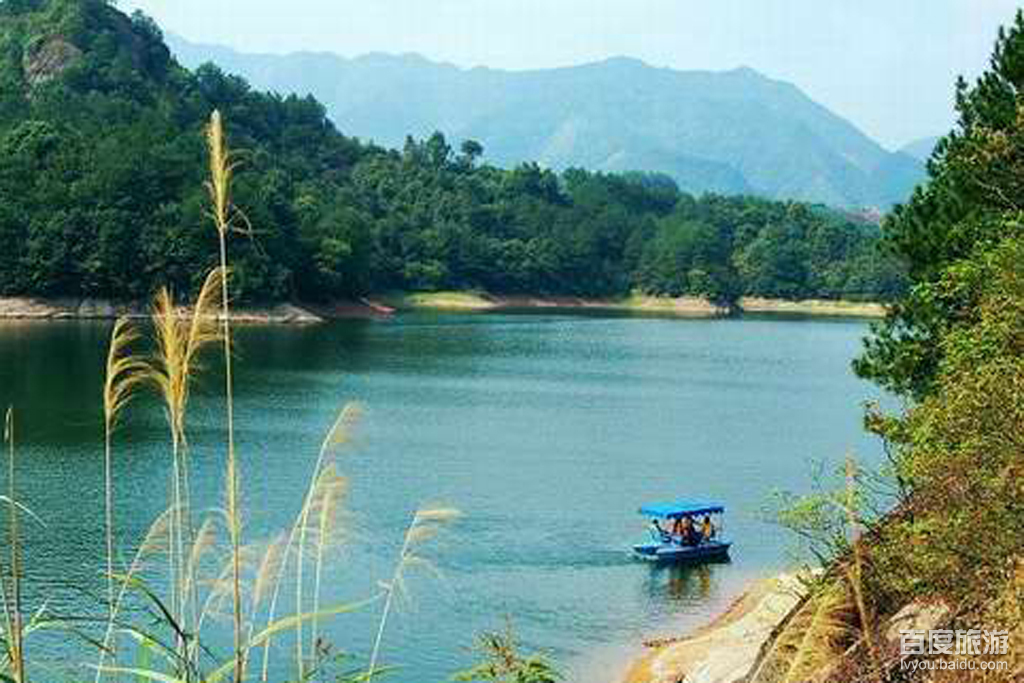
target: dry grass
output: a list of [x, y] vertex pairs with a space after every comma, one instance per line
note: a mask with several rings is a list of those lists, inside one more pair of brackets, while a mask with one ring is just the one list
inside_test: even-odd
[[829, 580], [822, 584], [789, 619], [776, 637], [756, 668], [749, 677], [750, 683], [799, 683], [820, 678], [841, 655], [851, 641], [854, 607], [845, 583], [841, 581]]
[[847, 563], [844, 568], [857, 610], [861, 635], [867, 647], [874, 677], [880, 683], [881, 679], [880, 655], [873, 635], [874, 621], [868, 610], [863, 588], [864, 556], [860, 527], [857, 483], [858, 467], [851, 454], [846, 461], [846, 490], [845, 511], [851, 536], [851, 562]]

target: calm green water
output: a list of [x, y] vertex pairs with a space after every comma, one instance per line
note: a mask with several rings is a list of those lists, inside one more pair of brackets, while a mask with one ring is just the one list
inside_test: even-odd
[[[508, 614], [527, 645], [549, 648], [580, 682], [614, 681], [639, 639], [677, 632], [722, 610], [750, 579], [786, 566], [792, 541], [761, 518], [773, 489], [807, 489], [815, 461], [838, 461], [851, 449], [867, 460], [878, 458], [878, 446], [860, 431], [860, 403], [878, 393], [848, 371], [867, 326], [859, 321], [754, 319], [707, 321], [605, 316], [415, 314], [384, 321], [353, 321], [306, 328], [251, 328], [240, 330], [237, 417], [249, 538], [266, 537], [286, 527], [299, 505], [321, 439], [341, 404], [356, 399], [367, 407], [356, 441], [339, 459], [350, 480], [351, 537], [324, 578], [329, 601], [364, 598], [388, 575], [411, 512], [420, 504], [443, 501], [461, 508], [466, 516], [433, 554], [445, 577], [411, 580], [412, 600], [392, 620], [382, 657], [401, 668], [390, 679], [405, 683], [440, 682], [472, 659], [468, 649], [475, 631], [501, 625]], [[26, 548], [30, 597], [64, 614], [97, 613], [80, 588], [101, 586], [102, 510], [101, 429], [97, 402], [108, 325], [93, 322], [0, 324], [0, 403], [16, 405], [21, 443], [21, 497], [48, 525], [33, 529]], [[633, 512], [641, 502], [699, 495], [724, 500], [730, 508], [727, 531], [735, 541], [733, 563], [680, 572], [654, 569], [630, 560], [626, 548], [643, 535], [643, 520]], [[128, 553], [163, 506], [169, 464], [160, 411], [149, 399], [135, 406], [119, 439], [117, 469], [120, 541]], [[196, 506], [218, 506], [222, 481], [221, 408], [215, 372], [193, 398], [191, 420]], [[339, 647], [365, 657], [372, 640], [375, 609], [334, 620], [328, 634]], [[56, 667], [67, 666], [68, 648], [47, 643], [44, 657]]]

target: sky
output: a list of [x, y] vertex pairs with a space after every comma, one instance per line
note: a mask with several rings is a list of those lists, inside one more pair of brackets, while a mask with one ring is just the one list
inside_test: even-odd
[[412, 53], [464, 67], [483, 66], [516, 70], [573, 65], [618, 56], [636, 57], [652, 65], [675, 68], [721, 70], [747, 65], [775, 79], [788, 80], [892, 150], [918, 138], [946, 133], [953, 123], [952, 96], [956, 75], [975, 77], [986, 67], [999, 24], [1011, 22], [1018, 2], [1005, 0], [282, 0], [121, 0], [118, 5], [125, 10], [142, 9], [166, 29], [194, 42], [215, 43], [246, 52], [326, 51], [349, 57], [371, 52]]

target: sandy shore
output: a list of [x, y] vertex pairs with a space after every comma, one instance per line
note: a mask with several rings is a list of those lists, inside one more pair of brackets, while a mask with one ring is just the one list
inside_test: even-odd
[[724, 613], [707, 625], [682, 638], [644, 643], [648, 651], [634, 663], [626, 676], [625, 683], [737, 683], [743, 679], [755, 662], [761, 648], [784, 618], [799, 602], [803, 593], [803, 584], [795, 574], [784, 574], [777, 577], [757, 581]]

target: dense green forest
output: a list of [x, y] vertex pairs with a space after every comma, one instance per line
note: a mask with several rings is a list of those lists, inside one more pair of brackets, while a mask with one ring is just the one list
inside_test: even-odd
[[728, 303], [743, 295], [889, 300], [903, 291], [906, 282], [898, 259], [880, 254], [878, 227], [819, 206], [742, 197], [687, 196], [667, 177], [640, 173], [611, 175], [572, 169], [560, 175], [530, 163], [506, 170], [478, 163], [482, 147], [471, 139], [454, 146], [439, 133], [391, 151], [337, 132], [315, 99], [257, 93], [243, 80], [208, 64], [191, 73], [174, 62], [155, 23], [139, 13], [129, 18], [102, 0], [3, 0], [0, 9], [0, 294], [67, 295], [139, 299], [164, 282], [190, 293], [212, 264], [215, 236], [205, 215], [203, 123], [215, 107], [224, 113], [232, 146], [240, 151], [236, 203], [245, 207], [251, 230], [232, 239], [236, 295], [246, 301], [325, 300], [388, 290], [482, 289], [493, 292], [610, 296], [637, 290], [653, 294], [694, 294]]
[[[785, 621], [750, 683], [808, 680], [835, 682], [902, 681], [915, 683], [1020, 682], [1024, 672], [1024, 224], [1024, 13], [1018, 12], [1013, 26], [1001, 31], [988, 69], [973, 85], [961, 80], [956, 86], [957, 127], [941, 140], [929, 162], [929, 181], [884, 222], [884, 244], [907, 264], [912, 286], [874, 331], [856, 369], [906, 400], [899, 414], [883, 414], [876, 405], [866, 413], [866, 427], [884, 439], [887, 462], [879, 473], [862, 477], [852, 460], [834, 488], [793, 502], [781, 515], [783, 522], [797, 530], [827, 566], [805, 603]], [[893, 629], [905, 628], [907, 614], [934, 610], [926, 623], [933, 634], [940, 629], [957, 634], [999, 625], [1008, 647], [987, 651], [989, 670], [976, 675], [970, 651], [936, 650], [893, 657]], [[838, 626], [817, 627], [833, 618]]]

